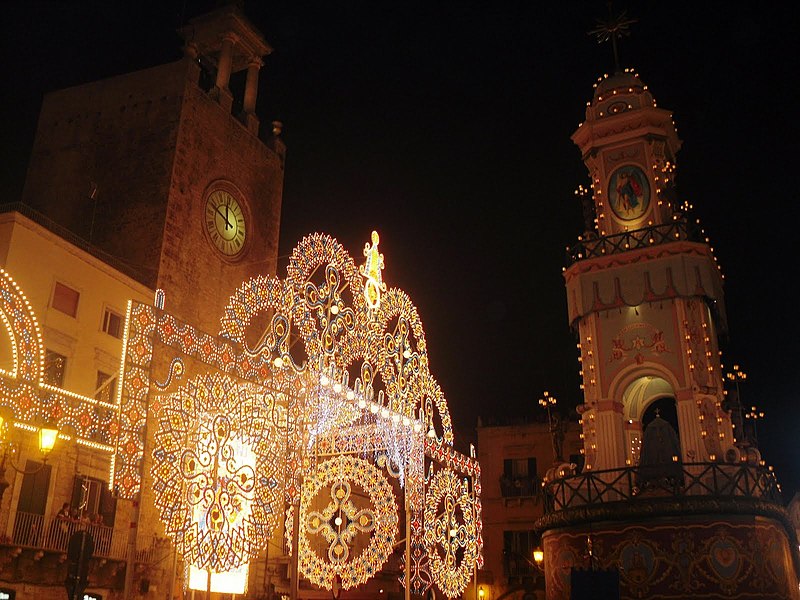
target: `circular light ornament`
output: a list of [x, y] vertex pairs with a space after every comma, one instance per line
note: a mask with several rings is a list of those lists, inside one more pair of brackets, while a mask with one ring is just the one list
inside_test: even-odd
[[425, 538], [433, 581], [445, 595], [451, 598], [459, 597], [470, 582], [478, 556], [477, 551], [478, 547], [474, 505], [467, 484], [451, 469], [442, 469], [433, 476], [427, 492], [424, 516]]
[[302, 493], [299, 544], [299, 567], [303, 575], [317, 586], [331, 590], [337, 575], [342, 589], [348, 589], [364, 583], [381, 570], [391, 554], [398, 531], [398, 509], [391, 485], [378, 469], [367, 461], [353, 456], [341, 455], [318, 465], [315, 473], [305, 479]]
[[281, 504], [277, 475], [281, 471], [277, 460], [281, 453], [276, 444], [278, 433], [271, 420], [262, 416], [272, 414], [275, 409], [268, 394], [258, 394], [224, 376], [215, 374], [196, 378], [173, 394], [160, 398], [152, 469], [155, 504], [168, 535], [189, 564], [216, 572], [226, 572], [246, 564], [266, 546], [276, 523]]

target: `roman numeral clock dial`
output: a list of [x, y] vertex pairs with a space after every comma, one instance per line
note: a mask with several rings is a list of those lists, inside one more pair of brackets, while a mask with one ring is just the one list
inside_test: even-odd
[[241, 204], [229, 191], [218, 189], [208, 194], [204, 217], [206, 230], [212, 245], [226, 257], [235, 257], [241, 253], [244, 248], [246, 233], [246, 221], [244, 212]]

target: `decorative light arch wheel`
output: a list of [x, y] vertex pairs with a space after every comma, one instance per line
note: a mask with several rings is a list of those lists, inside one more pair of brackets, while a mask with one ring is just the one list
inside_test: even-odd
[[[300, 508], [299, 551], [299, 567], [304, 576], [316, 585], [330, 590], [337, 575], [342, 589], [348, 589], [364, 583], [380, 570], [388, 559], [398, 532], [397, 515], [398, 507], [391, 485], [378, 469], [367, 461], [353, 456], [341, 455], [318, 465], [315, 472], [304, 481]], [[368, 499], [368, 503], [364, 502], [354, 488], [358, 488]], [[367, 543], [363, 544], [365, 536], [369, 538]]]
[[433, 581], [446, 596], [453, 598], [459, 596], [470, 582], [478, 557], [477, 529], [475, 520], [476, 508], [467, 484], [452, 470], [446, 468], [434, 473], [427, 491], [424, 518], [425, 538]]
[[191, 565], [220, 572], [229, 571], [245, 564], [267, 544], [282, 506], [277, 477], [281, 467], [277, 461], [281, 453], [275, 442], [278, 436], [272, 419], [253, 417], [273, 413], [277, 410], [268, 394], [255, 392], [222, 375], [208, 375], [194, 380], [174, 394], [162, 398], [153, 454], [153, 469], [155, 501], [168, 535], [173, 539], [178, 550]]

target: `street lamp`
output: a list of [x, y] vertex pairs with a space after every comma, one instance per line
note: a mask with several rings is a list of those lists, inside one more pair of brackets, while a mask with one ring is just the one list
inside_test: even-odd
[[757, 447], [758, 446], [757, 429], [757, 420], [764, 418], [765, 415], [763, 411], [758, 411], [755, 406], [752, 406], [750, 412], [744, 415], [746, 418], [753, 421], [753, 445]]
[[747, 379], [747, 374], [741, 369], [739, 365], [735, 364], [733, 367], [733, 371], [726, 373], [726, 377], [729, 381], [734, 382], [736, 394], [735, 403], [732, 408], [736, 408], [736, 420], [735, 427], [741, 429], [739, 442], [746, 443], [744, 427], [743, 414], [739, 384]]
[[548, 420], [550, 420], [551, 414], [551, 406], [555, 406], [557, 403], [557, 399], [553, 396], [550, 395], [548, 391], [544, 391], [543, 397], [539, 399], [539, 404], [547, 410]]
[[50, 452], [53, 450], [58, 434], [58, 430], [50, 427], [41, 427], [37, 429], [37, 435], [38, 447], [42, 457], [42, 462], [31, 470], [27, 470], [16, 465], [11, 457], [18, 451], [15, 442], [8, 440], [6, 434], [7, 424], [5, 419], [0, 415], [0, 446], [2, 446], [2, 456], [0, 459], [0, 500], [1, 502], [5, 491], [10, 484], [5, 477], [7, 465], [10, 465], [15, 471], [24, 475], [31, 475], [37, 473], [45, 467]]
[[544, 558], [544, 554], [542, 548], [537, 546], [533, 551], [533, 555], [534, 561], [537, 567], [541, 569], [543, 562]]
[[557, 403], [556, 397], [550, 395], [548, 391], [544, 391], [543, 397], [539, 399], [539, 405], [545, 408], [547, 412], [548, 424], [550, 434], [553, 448], [553, 452], [554, 464], [563, 461], [562, 452], [562, 448], [564, 433], [564, 429], [563, 424], [558, 414], [552, 414], [551, 407], [555, 407]]

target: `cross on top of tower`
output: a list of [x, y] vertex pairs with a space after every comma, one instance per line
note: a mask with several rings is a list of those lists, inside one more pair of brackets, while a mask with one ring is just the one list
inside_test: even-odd
[[601, 18], [596, 20], [596, 27], [588, 32], [589, 35], [595, 35], [599, 44], [610, 40], [612, 45], [615, 72], [620, 70], [617, 40], [622, 37], [630, 35], [629, 27], [638, 21], [627, 16], [627, 11], [624, 10], [614, 15], [612, 8], [612, 2], [608, 2], [608, 16], [605, 20]]

